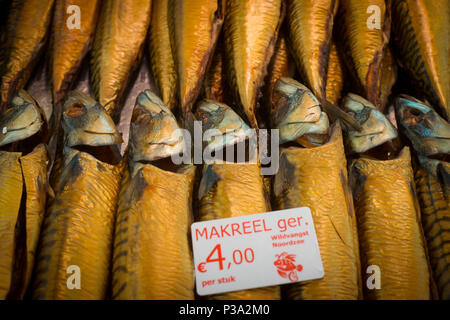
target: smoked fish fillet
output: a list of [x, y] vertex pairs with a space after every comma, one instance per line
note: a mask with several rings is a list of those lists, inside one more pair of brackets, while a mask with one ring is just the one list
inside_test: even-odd
[[275, 209], [284, 209], [307, 206], [311, 209], [325, 273], [324, 279], [295, 284], [286, 288], [286, 295], [287, 299], [326, 300], [344, 300], [357, 299], [361, 297], [360, 265], [356, 226], [356, 218], [354, 212], [351, 192], [348, 185], [346, 162], [340, 125], [335, 124], [329, 141], [321, 146], [311, 148], [289, 147], [280, 149], [279, 172], [275, 175], [273, 189], [274, 203]]
[[433, 269], [433, 276], [437, 286], [440, 298], [446, 300], [450, 300], [450, 200], [448, 193], [450, 186], [448, 178], [450, 174], [450, 164], [446, 162], [419, 156], [419, 164], [415, 171], [415, 182], [418, 196], [421, 206], [423, 228], [428, 242], [428, 251], [431, 265]]
[[170, 0], [158, 0], [152, 2], [151, 17], [148, 39], [149, 54], [152, 74], [161, 96], [162, 100], [167, 107], [172, 110], [176, 107], [177, 97], [177, 75], [175, 66], [174, 57], [172, 52], [168, 16], [168, 7]]
[[392, 160], [383, 160], [360, 158], [352, 162], [350, 172], [355, 201], [355, 207], [358, 223], [358, 228], [361, 258], [361, 264], [363, 272], [371, 265], [379, 266], [380, 272], [380, 289], [369, 289], [367, 285], [363, 286], [365, 299], [398, 300], [402, 299], [415, 300], [430, 299], [430, 275], [420, 217], [420, 211], [415, 190], [413, 171], [411, 165], [409, 148], [405, 147], [397, 158]]
[[39, 57], [46, 42], [47, 34], [51, 19], [54, 0], [14, 0], [11, 5], [6, 30], [6, 42], [2, 50], [7, 51], [4, 53], [5, 61], [1, 64], [2, 70], [0, 70], [1, 81], [0, 90], [1, 95], [0, 104], [0, 110], [5, 109], [17, 90], [24, 88]]
[[[62, 126], [64, 130], [64, 160], [60, 177], [55, 189], [55, 197], [49, 207], [43, 223], [36, 264], [32, 295], [32, 299], [69, 300], [91, 300], [106, 299], [110, 278], [111, 260], [115, 217], [123, 167], [123, 161], [112, 161], [110, 157], [106, 157], [106, 148], [122, 142], [121, 137], [105, 109], [94, 100], [79, 92], [71, 91], [65, 103]], [[101, 155], [103, 160], [98, 159]]]
[[[266, 197], [260, 165], [256, 163], [238, 163], [227, 162], [223, 163], [204, 164], [198, 191], [198, 214], [197, 219], [200, 221], [241, 216], [246, 215], [266, 212], [270, 211], [270, 203]], [[223, 104], [216, 104], [213, 108], [210, 101], [199, 106], [197, 113], [199, 119], [213, 122], [216, 130], [225, 129], [222, 125], [234, 123], [227, 128], [229, 133], [232, 127], [236, 129], [234, 133], [238, 136], [242, 129], [248, 128], [241, 119], [235, 120], [239, 117], [227, 106]], [[248, 290], [238, 291], [209, 296], [210, 299], [241, 300], [271, 300], [280, 299], [280, 287], [266, 287]], [[210, 119], [218, 110], [223, 111], [217, 113], [218, 119]]]
[[417, 87], [432, 104], [442, 117], [449, 121], [450, 85], [450, 42], [449, 38], [450, 20], [450, 1], [409, 0], [392, 0], [392, 22], [394, 43], [399, 55], [399, 60], [415, 83]]
[[[0, 255], [0, 299], [22, 299], [30, 281], [33, 269], [36, 248], [38, 243], [41, 224], [44, 216], [48, 189], [47, 175], [48, 155], [46, 146], [42, 140], [28, 153], [20, 151], [8, 151], [2, 150], [2, 136], [0, 138]], [[14, 124], [6, 120], [4, 124], [0, 119], [0, 127], [10, 129], [13, 135], [27, 127], [31, 131], [22, 138], [26, 138], [38, 133], [44, 124], [45, 119], [42, 111], [32, 97], [22, 90], [12, 100], [13, 108], [33, 108], [35, 117], [26, 119], [14, 128]], [[24, 109], [18, 113], [18, 117], [27, 117]], [[36, 129], [32, 131], [33, 121], [39, 125]], [[19, 139], [15, 141], [16, 143], [20, 143]]]
[[228, 79], [230, 86], [234, 90], [240, 113], [249, 123], [252, 127], [257, 128], [258, 126], [255, 113], [257, 108], [257, 104], [258, 96], [262, 87], [267, 70], [266, 70], [272, 56], [281, 22], [283, 17], [281, 0], [228, 0], [226, 4], [224, 28], [224, 36]]
[[179, 127], [171, 111], [151, 91], [145, 91], [138, 96], [133, 115], [130, 135], [129, 170], [125, 171], [122, 183], [115, 229], [113, 256], [112, 299], [142, 300], [157, 299], [170, 300], [175, 299], [194, 300], [194, 272], [189, 240], [189, 232], [192, 221], [192, 197], [196, 167], [191, 165], [182, 166], [176, 170], [171, 171], [158, 167], [151, 162], [161, 158], [171, 163], [171, 158], [164, 158], [181, 150], [176, 147], [182, 145], [170, 139]]
[[102, 4], [91, 53], [90, 81], [94, 94], [99, 102], [116, 121], [119, 117], [120, 109], [119, 103], [132, 72], [138, 67], [147, 33], [150, 22], [151, 10], [151, 0], [103, 0]]
[[321, 101], [325, 98], [329, 55], [334, 16], [337, 4], [337, 0], [289, 0], [287, 8], [287, 19], [289, 27], [289, 41], [297, 67], [305, 84], [315, 95]]
[[181, 113], [183, 122], [191, 120], [191, 114], [196, 100], [201, 90], [207, 68], [213, 55], [216, 44], [224, 19], [224, 1], [218, 0], [170, 0], [169, 5], [169, 29], [171, 33], [171, 39], [172, 51], [174, 55], [176, 68], [178, 76], [178, 93]]
[[[55, 6], [51, 31], [51, 62], [50, 64], [52, 84], [53, 104], [61, 109], [64, 97], [70, 88], [80, 68], [82, 61], [90, 49], [91, 44], [95, 30], [100, 4], [100, 0], [55, 0]], [[68, 22], [75, 23], [69, 16], [79, 14], [80, 19], [79, 30], [77, 27], [69, 29]], [[74, 7], [74, 6], [80, 8], [78, 13]], [[60, 120], [58, 115], [56, 121]], [[74, 11], [67, 11], [70, 9]]]
[[[337, 33], [342, 39], [339, 42], [343, 54], [349, 70], [359, 88], [360, 94], [380, 109], [380, 82], [381, 72], [380, 66], [382, 61], [386, 46], [389, 40], [390, 28], [390, 1], [380, 0], [340, 0], [336, 24], [338, 28]], [[379, 9], [379, 17], [376, 11], [367, 11], [370, 6], [374, 7]], [[370, 29], [371, 22], [375, 22], [379, 20], [379, 26], [375, 25]]]

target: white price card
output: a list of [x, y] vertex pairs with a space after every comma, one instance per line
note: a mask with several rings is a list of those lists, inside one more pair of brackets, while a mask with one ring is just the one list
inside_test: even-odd
[[290, 283], [323, 278], [324, 272], [310, 208], [303, 207], [251, 215], [193, 223], [191, 227], [197, 291], [199, 295], [206, 295]]

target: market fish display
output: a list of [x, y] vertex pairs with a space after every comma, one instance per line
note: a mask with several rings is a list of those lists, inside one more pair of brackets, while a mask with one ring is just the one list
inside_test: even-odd
[[330, 47], [330, 41], [332, 33], [334, 14], [338, 1], [334, 0], [288, 0], [287, 19], [289, 26], [289, 39], [295, 61], [305, 84], [314, 94], [320, 100], [324, 99], [325, 95]]
[[175, 108], [177, 100], [177, 75], [172, 51], [171, 47], [168, 14], [170, 0], [157, 0], [152, 2], [151, 17], [148, 39], [148, 44], [150, 56], [150, 61], [153, 77], [160, 93], [163, 102], [171, 111]]
[[[52, 85], [53, 105], [57, 106], [54, 111], [60, 113], [62, 108], [63, 100], [66, 94], [71, 87], [74, 79], [79, 71], [82, 62], [89, 50], [93, 37], [96, 25], [100, 4], [100, 0], [55, 0], [55, 6], [51, 30], [51, 61], [50, 65], [51, 73]], [[74, 6], [78, 6], [80, 11], [79, 24], [69, 28], [69, 17], [68, 10]], [[59, 125], [60, 114], [55, 119]]]
[[[259, 164], [255, 158], [254, 163], [230, 162], [204, 164], [198, 192], [198, 220], [203, 221], [215, 219], [234, 217], [270, 211], [270, 203], [266, 197]], [[200, 103], [196, 114], [198, 119], [202, 121], [205, 129], [215, 129], [223, 134], [224, 139], [213, 139], [207, 146], [210, 152], [222, 150], [244, 142], [249, 135], [249, 128], [237, 114], [225, 104], [207, 100]], [[281, 299], [279, 287], [266, 287], [248, 290], [232, 292], [210, 296], [211, 299], [252, 300]]]
[[450, 185], [450, 165], [448, 161], [448, 155], [450, 151], [450, 125], [443, 119], [430, 107], [418, 100], [407, 96], [396, 97], [395, 105], [396, 109], [396, 117], [401, 131], [411, 143], [417, 155], [417, 161], [415, 167], [415, 180], [417, 192], [421, 207], [423, 228], [428, 242], [428, 252], [433, 272], [433, 276], [437, 286], [440, 298], [450, 300], [450, 199], [449, 195]]
[[332, 38], [330, 45], [330, 50], [328, 63], [327, 78], [326, 84], [325, 95], [326, 99], [331, 103], [335, 105], [339, 105], [340, 100], [344, 84], [344, 68], [342, 59], [338, 52], [336, 44]]
[[226, 2], [224, 30], [224, 35], [227, 64], [227, 70], [230, 86], [235, 93], [241, 114], [249, 123], [254, 128], [258, 127], [256, 116], [257, 101], [267, 70], [266, 70], [272, 56], [278, 32], [284, 12], [282, 14], [282, 0], [231, 0]]
[[345, 127], [345, 141], [350, 153], [364, 153], [393, 139], [398, 137], [397, 131], [390, 122], [386, 116], [376, 109], [374, 105], [365, 99], [357, 95], [349, 93], [343, 100], [342, 109], [352, 115], [360, 125], [362, 127], [362, 131], [356, 131], [351, 128]]
[[224, 1], [218, 0], [171, 0], [169, 4], [169, 27], [172, 37], [172, 49], [175, 59], [175, 64], [178, 76], [178, 83], [179, 101], [182, 115], [182, 119], [186, 127], [190, 127], [189, 123], [192, 119], [192, 112], [194, 104], [201, 90], [206, 71], [213, 54], [218, 36], [223, 24], [224, 14]]
[[[114, 223], [123, 165], [114, 149], [115, 145], [121, 143], [122, 139], [112, 120], [103, 107], [90, 97], [76, 91], [70, 91], [67, 96], [63, 109], [62, 126], [64, 130], [64, 156], [61, 175], [55, 189], [55, 197], [50, 206], [43, 223], [36, 264], [32, 295], [32, 299], [106, 299], [110, 276], [110, 267], [113, 239]], [[80, 277], [78, 281], [76, 276], [77, 272]]]
[[[336, 123], [332, 126], [328, 141], [319, 146], [303, 148], [300, 143], [298, 146], [281, 147], [279, 169], [274, 178], [273, 191], [275, 209], [286, 209], [306, 206], [310, 208], [314, 222], [325, 274], [324, 278], [292, 285], [286, 287], [286, 297], [290, 299], [358, 299], [361, 295], [360, 263], [356, 225], [356, 219], [353, 208], [352, 196], [347, 179], [346, 161], [340, 124]], [[311, 92], [294, 83], [290, 86], [286, 84], [280, 87], [280, 95], [284, 92], [285, 98], [275, 99], [276, 105], [272, 116], [282, 118], [277, 115], [278, 111], [291, 110], [292, 121], [296, 115], [298, 123], [292, 123], [297, 127], [294, 131], [304, 131], [303, 126], [313, 125], [304, 119], [307, 110], [317, 104], [310, 97], [301, 99], [302, 96], [310, 96]], [[274, 128], [282, 130], [282, 126], [289, 126], [289, 123], [279, 123], [273, 120]], [[295, 135], [291, 135], [291, 142], [303, 142]], [[296, 91], [297, 99], [288, 99]], [[316, 113], [320, 114], [320, 106]]]
[[10, 6], [6, 31], [6, 39], [2, 50], [6, 50], [2, 55], [6, 60], [0, 64], [1, 87], [0, 88], [1, 98], [0, 110], [6, 108], [9, 102], [17, 91], [24, 88], [39, 57], [46, 42], [48, 29], [51, 19], [52, 11], [54, 0], [14, 0]]
[[450, 85], [450, 77], [449, 73], [450, 63], [450, 43], [448, 34], [450, 27], [450, 1], [404, 0], [392, 0], [392, 22], [394, 43], [399, 55], [400, 61], [418, 88], [433, 105], [443, 118], [449, 121]]
[[116, 121], [119, 118], [121, 97], [125, 89], [131, 74], [138, 66], [142, 53], [143, 45], [145, 41], [150, 21], [151, 11], [151, 0], [102, 0], [101, 11], [95, 34], [91, 55], [90, 81], [94, 93], [99, 102]]
[[47, 170], [48, 156], [45, 144], [46, 134], [46, 127], [45, 118], [42, 111], [34, 99], [21, 89], [12, 99], [7, 112], [2, 114], [0, 118], [0, 237], [0, 299], [22, 299], [29, 284], [34, 264], [35, 252], [38, 241], [41, 223], [44, 216], [47, 191]]
[[112, 299], [162, 299], [166, 300], [177, 299], [194, 299], [194, 288], [193, 265], [188, 237], [192, 216], [191, 202], [195, 172], [195, 165], [182, 165], [171, 170], [157, 165], [163, 161], [170, 166], [172, 162], [170, 157], [183, 151], [185, 141], [176, 139], [175, 132], [180, 129], [175, 118], [171, 112], [156, 95], [147, 90], [139, 95], [133, 112], [128, 155], [129, 159], [129, 167], [125, 174], [122, 183], [115, 230], [113, 261]]
[[[381, 65], [386, 45], [389, 41], [390, 27], [390, 18], [389, 7], [384, 0], [339, 0], [339, 10], [336, 23], [338, 28], [337, 33], [340, 37], [339, 43], [346, 62], [352, 76], [358, 86], [358, 93], [375, 105], [379, 109], [381, 108], [380, 97], [380, 89]], [[369, 7], [373, 8], [375, 6], [379, 9], [374, 9], [376, 13], [368, 11]]]

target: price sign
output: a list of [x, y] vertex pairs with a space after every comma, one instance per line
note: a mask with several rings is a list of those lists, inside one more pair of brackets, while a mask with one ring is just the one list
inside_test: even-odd
[[322, 278], [324, 274], [320, 253], [311, 213], [309, 208], [304, 207], [231, 218], [214, 220], [194, 223], [191, 227], [197, 291], [199, 295], [206, 295], [296, 282]]

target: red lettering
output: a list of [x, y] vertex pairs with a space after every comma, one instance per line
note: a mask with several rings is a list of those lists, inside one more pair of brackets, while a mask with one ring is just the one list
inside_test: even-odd
[[[252, 227], [249, 224], [251, 223], [248, 221], [242, 223], [243, 229], [243, 233], [246, 234], [250, 234], [251, 232], [252, 231], [248, 232], [246, 230], [246, 229], [250, 229]], [[246, 225], [247, 223], [248, 225]]]
[[235, 234], [235, 232], [240, 234], [241, 236], [241, 232], [239, 230], [239, 225], [240, 224], [235, 223], [231, 224], [232, 232], [233, 237]]
[[220, 236], [217, 231], [215, 227], [212, 227], [210, 235], [210, 238], [211, 240], [214, 235], [218, 238], [220, 238]]
[[271, 228], [267, 228], [265, 222], [264, 218], [263, 221], [264, 232], [265, 231], [271, 231], [272, 229]]
[[288, 225], [289, 227], [293, 227], [297, 226], [295, 224], [295, 221], [296, 223], [295, 218], [289, 218], [288, 221]]
[[220, 228], [222, 237], [223, 239], [224, 235], [225, 234], [229, 236], [232, 236], [225, 230], [227, 229], [229, 225], [227, 224], [225, 227], [225, 229], [221, 224]]
[[301, 226], [301, 219], [304, 217], [298, 217], [298, 226]]
[[[254, 220], [253, 223], [253, 228], [255, 233], [260, 232], [262, 232], [262, 230], [257, 230], [257, 227], [261, 227], [260, 220]], [[257, 224], [258, 223], [260, 224]]]
[[196, 239], [198, 242], [198, 237], [201, 236], [199, 237], [205, 236], [207, 241], [208, 238], [206, 226], [204, 229], [203, 227], [203, 232], [199, 232], [198, 228], [197, 230], [196, 228]]

